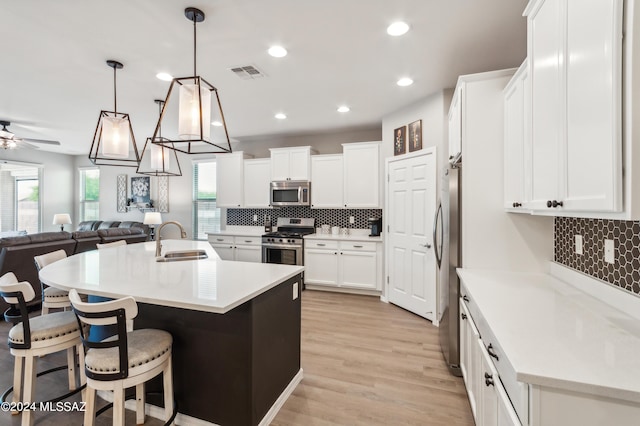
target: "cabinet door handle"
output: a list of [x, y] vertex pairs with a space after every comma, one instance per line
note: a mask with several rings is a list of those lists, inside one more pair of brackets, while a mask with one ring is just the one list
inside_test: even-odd
[[215, 239], [218, 241], [224, 241], [224, 239], [220, 238]]
[[245, 243], [250, 243], [253, 241], [249, 240], [244, 240]]
[[361, 245], [353, 245], [354, 248], [363, 248], [363, 246]]
[[467, 315], [465, 313], [461, 313], [461, 317], [464, 321], [465, 320], [467, 319]]
[[469, 302], [469, 297], [468, 299], [467, 295], [463, 295], [462, 298], [465, 302]]
[[335, 252], [334, 251], [334, 255], [337, 255], [339, 253]]
[[493, 350], [492, 344], [489, 344], [487, 348], [487, 351], [490, 356], [496, 359], [496, 361], [499, 361], [499, 357], [498, 356]]
[[317, 243], [317, 246], [323, 247], [327, 245], [323, 243]]
[[511, 205], [515, 208], [523, 206], [522, 205], [522, 204], [518, 202], [515, 202]]
[[494, 386], [493, 376], [485, 372], [484, 376], [485, 378], [485, 383], [487, 387], [490, 386]]
[[561, 201], [554, 200], [550, 200], [548, 201], [547, 202], [547, 206], [548, 208], [552, 208], [563, 207], [563, 202]]

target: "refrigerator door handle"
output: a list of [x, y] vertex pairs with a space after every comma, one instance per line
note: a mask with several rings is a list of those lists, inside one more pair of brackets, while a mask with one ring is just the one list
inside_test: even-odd
[[[440, 231], [440, 241], [442, 244], [444, 235], [443, 236], [442, 215], [442, 202], [440, 201], [437, 208], [433, 223], [433, 242], [436, 260], [438, 268], [440, 270], [442, 259], [442, 246], [438, 247], [437, 233], [439, 227]], [[438, 226], [438, 219], [440, 216], [440, 226]]]

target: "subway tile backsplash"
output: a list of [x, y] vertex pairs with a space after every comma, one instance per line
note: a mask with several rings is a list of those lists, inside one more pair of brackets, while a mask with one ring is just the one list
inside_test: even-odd
[[[382, 218], [382, 209], [313, 209], [301, 206], [299, 207], [286, 207], [270, 209], [228, 209], [226, 225], [232, 225], [249, 226], [264, 225], [264, 219], [265, 215], [271, 216], [272, 223], [275, 227], [278, 217], [292, 217], [315, 218], [316, 227], [325, 224], [348, 228], [361, 229], [368, 228], [368, 218]], [[354, 218], [354, 223], [350, 224], [349, 219], [352, 215]], [[257, 223], [252, 220], [255, 214], [258, 219]]]
[[[555, 261], [626, 290], [636, 295], [640, 295], [640, 222], [636, 221], [605, 220], [601, 219], [566, 218], [556, 217], [554, 224], [554, 257]], [[615, 263], [611, 264], [604, 261], [604, 239], [610, 239], [614, 241], [615, 253]], [[583, 235], [583, 255], [576, 254], [575, 245], [575, 235]]]

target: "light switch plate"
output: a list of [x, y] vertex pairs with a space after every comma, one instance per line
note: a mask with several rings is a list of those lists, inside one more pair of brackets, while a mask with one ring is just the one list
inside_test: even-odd
[[253, 215], [253, 221], [256, 222], [257, 222], [258, 218], [257, 215]]
[[615, 263], [615, 253], [614, 240], [606, 239], [605, 238], [604, 247], [604, 258], [605, 262], [612, 264]]
[[293, 284], [293, 300], [296, 300], [298, 297], [298, 284], [297, 282]]
[[582, 235], [575, 235], [575, 250], [576, 254], [581, 255], [583, 255], [583, 239]]
[[355, 222], [355, 218], [354, 216], [350, 216], [349, 218], [349, 222], [350, 224], [354, 224]]

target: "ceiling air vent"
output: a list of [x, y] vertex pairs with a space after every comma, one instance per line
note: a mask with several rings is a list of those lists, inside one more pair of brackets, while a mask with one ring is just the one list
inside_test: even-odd
[[239, 77], [244, 80], [261, 78], [266, 75], [252, 65], [248, 65], [246, 66], [242, 66], [230, 68], [231, 71]]

